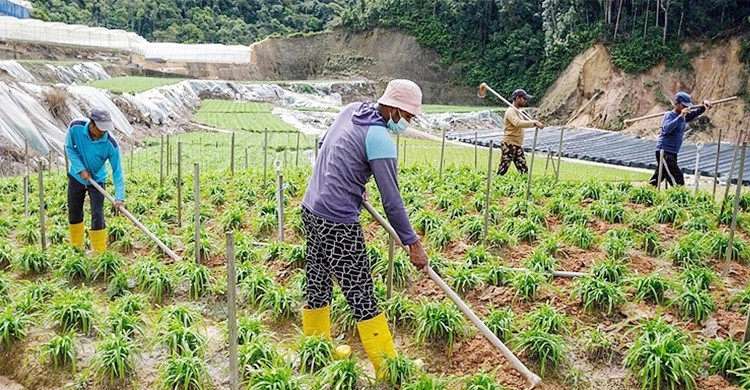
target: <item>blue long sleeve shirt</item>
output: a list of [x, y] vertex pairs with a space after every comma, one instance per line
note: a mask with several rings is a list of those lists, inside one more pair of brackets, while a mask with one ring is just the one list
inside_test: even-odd
[[89, 131], [90, 119], [76, 119], [70, 123], [66, 137], [66, 151], [70, 164], [69, 174], [83, 185], [90, 185], [87, 181], [80, 177], [80, 173], [85, 170], [89, 172], [93, 180], [99, 183], [104, 183], [107, 179], [107, 171], [104, 162], [109, 161], [113, 174], [113, 180], [115, 187], [115, 200], [125, 201], [125, 190], [124, 177], [121, 164], [120, 150], [116, 141], [108, 132], [97, 140], [92, 140]]
[[699, 116], [705, 112], [705, 107], [702, 106], [693, 110], [684, 118], [673, 110], [668, 111], [663, 118], [660, 134], [657, 145], [656, 150], [664, 150], [665, 152], [677, 154], [680, 150], [684, 134], [686, 128], [686, 124]]
[[382, 201], [388, 219], [404, 245], [410, 245], [419, 240], [411, 225], [398, 187], [397, 170], [397, 152], [396, 147], [386, 128], [385, 121], [373, 104], [366, 103], [353, 103], [344, 108], [323, 138], [321, 148], [302, 204], [314, 214], [322, 218], [333, 222], [351, 224], [358, 223], [361, 210], [366, 183], [374, 176]]

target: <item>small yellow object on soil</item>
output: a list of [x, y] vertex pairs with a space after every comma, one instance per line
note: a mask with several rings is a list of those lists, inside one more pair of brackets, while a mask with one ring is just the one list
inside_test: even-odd
[[351, 352], [351, 347], [347, 345], [341, 345], [335, 348], [335, 353], [338, 359], [346, 359], [350, 356]]

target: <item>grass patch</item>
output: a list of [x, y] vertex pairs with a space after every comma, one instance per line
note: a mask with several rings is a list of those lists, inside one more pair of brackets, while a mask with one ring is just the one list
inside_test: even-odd
[[154, 88], [175, 84], [183, 80], [178, 78], [140, 77], [142, 76], [124, 76], [120, 77], [115, 77], [108, 80], [97, 80], [87, 83], [86, 85], [101, 89], [105, 89], [115, 93], [128, 93], [133, 94], [142, 92]]

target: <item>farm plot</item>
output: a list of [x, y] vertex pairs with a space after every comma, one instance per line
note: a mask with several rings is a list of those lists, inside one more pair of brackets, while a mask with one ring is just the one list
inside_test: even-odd
[[[128, 176], [128, 208], [184, 259], [173, 264], [141, 233], [120, 216], [107, 216], [111, 251], [100, 256], [80, 253], [66, 245], [65, 174], [56, 171], [45, 185], [49, 248], [41, 252], [37, 196], [30, 197], [29, 216], [25, 218], [22, 178], [0, 179], [0, 358], [0, 375], [9, 376], [29, 388], [61, 388], [65, 382], [81, 388], [227, 388], [225, 231], [236, 232], [240, 371], [243, 388], [324, 388], [338, 382], [337, 389], [374, 387], [374, 375], [359, 343], [353, 318], [338, 287], [334, 289], [332, 308], [335, 340], [301, 336], [298, 315], [305, 289], [303, 228], [299, 206], [311, 168], [284, 166], [285, 242], [276, 241], [277, 205], [273, 174], [265, 177], [257, 164], [229, 175], [222, 166], [202, 172], [200, 179], [201, 229], [196, 250], [193, 220], [192, 173], [183, 174], [183, 203], [177, 205], [175, 170], [160, 187], [157, 163], [144, 158]], [[538, 178], [528, 201], [524, 199], [525, 177], [514, 173], [493, 180], [487, 209], [485, 168], [474, 169], [469, 157], [447, 165], [441, 179], [435, 162], [402, 164], [399, 184], [411, 221], [428, 248], [431, 265], [517, 354], [545, 379], [545, 389], [646, 389], [665, 388], [709, 389], [748, 388], [750, 367], [747, 347], [742, 344], [745, 310], [750, 303], [749, 194], [741, 195], [739, 229], [729, 273], [723, 278], [730, 212], [721, 213], [709, 194], [678, 188], [663, 192], [625, 182], [563, 181], [555, 185], [550, 177]], [[389, 380], [380, 386], [409, 389], [522, 389], [523, 381], [492, 346], [476, 333], [436, 286], [414, 270], [404, 252], [397, 250], [394, 261], [394, 293], [387, 298], [387, 244], [385, 232], [366, 213], [362, 217], [377, 297], [395, 332], [398, 357], [388, 360]], [[333, 361], [332, 349], [342, 342], [353, 346], [353, 358]], [[577, 279], [554, 278], [552, 270], [581, 271], [587, 276]], [[368, 188], [372, 203], [380, 210], [378, 190], [372, 182]], [[484, 233], [485, 211], [490, 224]]]
[[194, 122], [218, 128], [230, 130], [241, 130], [255, 133], [268, 131], [271, 132], [296, 132], [297, 130], [292, 126], [283, 121], [280, 117], [271, 113], [271, 108], [268, 104], [260, 103], [239, 102], [216, 100], [205, 100], [200, 108], [194, 117]]
[[96, 80], [89, 83], [87, 85], [102, 89], [108, 90], [114, 93], [128, 93], [133, 94], [145, 91], [151, 89], [168, 85], [175, 84], [183, 80], [178, 78], [141, 77], [139, 76], [123, 76], [121, 77], [114, 77], [108, 80]]
[[272, 107], [268, 103], [250, 102], [244, 102], [228, 100], [207, 99], [202, 101], [200, 110], [206, 113], [269, 113], [272, 111]]

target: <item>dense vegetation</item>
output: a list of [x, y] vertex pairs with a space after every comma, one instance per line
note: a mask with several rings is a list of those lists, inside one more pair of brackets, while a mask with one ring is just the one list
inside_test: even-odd
[[35, 17], [46, 20], [88, 24], [134, 31], [149, 39], [192, 43], [207, 42], [247, 44], [270, 35], [320, 31], [338, 25], [357, 31], [380, 27], [394, 27], [415, 35], [421, 43], [442, 53], [445, 64], [454, 66], [458, 81], [474, 85], [485, 80], [503, 92], [522, 85], [532, 93], [541, 94], [577, 54], [597, 40], [611, 44], [614, 63], [627, 72], [641, 72], [663, 60], [672, 68], [689, 68], [690, 53], [684, 53], [679, 44], [684, 39], [719, 39], [740, 34], [750, 28], [750, 2], [738, 0], [707, 0], [698, 2], [683, 0], [420, 0], [264, 0], [254, 1], [224, 0], [127, 0], [80, 0], [69, 2], [58, 0], [34, 0]]
[[193, 43], [249, 44], [273, 34], [320, 31], [329, 26], [350, 0], [306, 0], [302, 1], [280, 0], [123, 0], [34, 0], [34, 17], [38, 19], [124, 29], [135, 32], [150, 40]]

